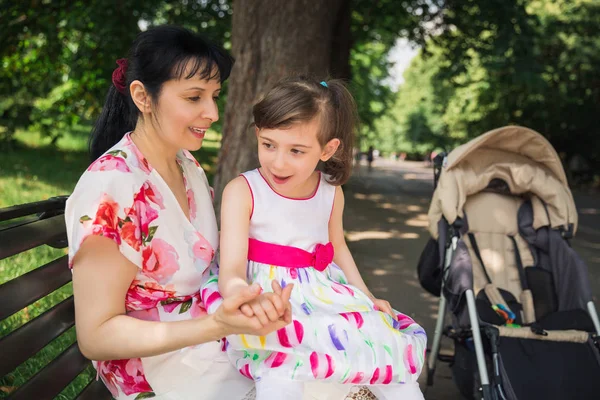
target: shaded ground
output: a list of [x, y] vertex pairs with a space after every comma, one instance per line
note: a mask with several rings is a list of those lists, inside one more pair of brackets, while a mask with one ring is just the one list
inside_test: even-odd
[[[432, 339], [439, 299], [430, 295], [421, 288], [416, 275], [417, 261], [429, 237], [427, 229], [427, 212], [433, 189], [432, 171], [421, 163], [379, 160], [371, 172], [364, 166], [359, 167], [350, 182], [344, 186], [346, 201], [344, 221], [349, 246], [369, 287], [375, 295], [388, 300], [399, 310], [415, 318], [426, 330]], [[574, 193], [580, 217], [579, 232], [572, 245], [588, 264], [593, 292], [597, 300], [600, 294], [600, 205], [599, 196], [592, 193]], [[460, 395], [453, 382], [447, 364], [438, 363], [435, 385], [426, 391], [426, 400], [440, 400], [461, 399]], [[442, 350], [451, 351], [451, 342], [442, 342]]]

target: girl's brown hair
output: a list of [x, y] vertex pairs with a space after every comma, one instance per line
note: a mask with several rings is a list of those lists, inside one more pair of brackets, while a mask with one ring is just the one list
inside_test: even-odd
[[259, 129], [284, 129], [298, 123], [305, 123], [319, 117], [320, 129], [317, 136], [320, 144], [323, 148], [331, 139], [338, 138], [341, 142], [338, 149], [330, 159], [324, 163], [323, 172], [329, 175], [329, 182], [334, 185], [344, 184], [349, 178], [352, 170], [352, 152], [354, 138], [358, 123], [357, 112], [355, 101], [343, 82], [335, 79], [327, 81], [321, 81], [304, 76], [293, 76], [285, 79], [276, 84], [253, 108], [254, 124]]

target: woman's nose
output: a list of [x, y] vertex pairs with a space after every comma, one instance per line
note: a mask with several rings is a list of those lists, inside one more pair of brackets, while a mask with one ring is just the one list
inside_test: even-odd
[[210, 102], [207, 102], [207, 104], [204, 110], [203, 114], [203, 118], [210, 119], [213, 123], [219, 120], [219, 114], [218, 107], [215, 101], [211, 98]]

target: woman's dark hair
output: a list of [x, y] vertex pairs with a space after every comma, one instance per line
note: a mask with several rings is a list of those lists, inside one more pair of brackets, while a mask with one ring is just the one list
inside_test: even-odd
[[306, 123], [318, 117], [320, 126], [318, 137], [319, 143], [323, 146], [336, 137], [341, 143], [337, 151], [323, 166], [323, 172], [329, 175], [329, 183], [336, 185], [342, 185], [349, 179], [352, 169], [352, 152], [354, 139], [358, 124], [357, 109], [354, 99], [342, 81], [334, 79], [326, 81], [321, 81], [304, 76], [294, 76], [285, 79], [276, 84], [253, 108], [254, 124], [258, 129], [284, 129], [298, 123]]
[[203, 79], [219, 79], [222, 84], [229, 76], [234, 60], [225, 50], [192, 31], [177, 26], [159, 26], [140, 33], [134, 41], [129, 51], [124, 83], [125, 89], [122, 94], [112, 83], [109, 89], [103, 109], [92, 130], [89, 142], [89, 149], [92, 162], [118, 142], [128, 132], [134, 129], [140, 112], [133, 102], [128, 87], [135, 79], [143, 83], [152, 100], [155, 104], [164, 83], [172, 79], [189, 79], [196, 75]]

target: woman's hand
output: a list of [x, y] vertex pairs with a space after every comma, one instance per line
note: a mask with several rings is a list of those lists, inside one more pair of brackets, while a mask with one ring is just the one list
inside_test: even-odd
[[[214, 315], [215, 321], [222, 327], [225, 332], [224, 336], [232, 334], [249, 334], [263, 336], [284, 327], [292, 321], [289, 299], [293, 288], [293, 284], [288, 285], [283, 289], [276, 281], [272, 281], [272, 287], [274, 292], [262, 294], [259, 286], [255, 284], [241, 289], [236, 293], [223, 301], [222, 305], [218, 308]], [[270, 303], [277, 311], [277, 307], [283, 309], [283, 313], [274, 321], [269, 320], [266, 316], [267, 320], [263, 321], [256, 315], [250, 317], [246, 315], [241, 311], [241, 307], [246, 304], [252, 302], [256, 302], [257, 304]], [[279, 304], [279, 307], [274, 306], [275, 303]]]

